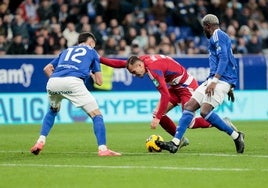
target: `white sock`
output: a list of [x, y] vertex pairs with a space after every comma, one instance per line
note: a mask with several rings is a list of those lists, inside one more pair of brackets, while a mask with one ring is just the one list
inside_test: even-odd
[[37, 143], [42, 142], [43, 142], [44, 145], [46, 141], [46, 136], [42, 135], [40, 135], [39, 140], [38, 138]]
[[108, 149], [106, 145], [99, 145], [98, 148], [98, 150], [103, 151], [107, 150]]
[[238, 132], [234, 131], [233, 131], [231, 135], [231, 136], [234, 140], [238, 138], [239, 134]]
[[180, 143], [180, 139], [176, 138], [173, 138], [172, 141], [174, 144], [178, 146]]

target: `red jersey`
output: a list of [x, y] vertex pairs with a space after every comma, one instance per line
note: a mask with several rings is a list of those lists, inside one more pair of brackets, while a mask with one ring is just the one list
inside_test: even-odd
[[[148, 75], [160, 93], [161, 95], [159, 108], [157, 114], [156, 112], [156, 116], [159, 120], [166, 112], [167, 107], [170, 99], [170, 94], [168, 88], [170, 87], [177, 88], [184, 87], [188, 87], [194, 79], [191, 75], [188, 74], [186, 69], [172, 58], [164, 55], [142, 55], [138, 57], [144, 62]], [[110, 59], [101, 57], [100, 60], [103, 64], [116, 68], [126, 68], [126, 61], [124, 60]], [[197, 88], [192, 88], [195, 89]]]

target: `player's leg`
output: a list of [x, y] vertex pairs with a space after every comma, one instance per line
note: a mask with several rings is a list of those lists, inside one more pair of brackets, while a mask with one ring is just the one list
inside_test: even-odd
[[[193, 82], [193, 85], [185, 88], [181, 88], [176, 90], [175, 89], [177, 96], [177, 101], [175, 102], [179, 102], [181, 103], [182, 111], [184, 110], [184, 105], [189, 101], [192, 96], [193, 88], [194, 90], [197, 86], [197, 83], [195, 82]], [[211, 126], [212, 125], [203, 118], [201, 117], [195, 117], [191, 123], [188, 128], [194, 129], [197, 128], [210, 128]], [[176, 98], [173, 97], [173, 100], [176, 99]]]
[[165, 115], [163, 116], [162, 116], [159, 123], [163, 129], [167, 132], [172, 136], [174, 136], [176, 132], [176, 126], [174, 122], [166, 115]]
[[[90, 117], [92, 118], [93, 124], [93, 128], [95, 136], [97, 141], [98, 149], [98, 155], [101, 156], [119, 156], [122, 154], [108, 149], [108, 148], [106, 144], [106, 130], [104, 122], [103, 117], [98, 107], [96, 102], [92, 102], [88, 104], [83, 106], [82, 109], [86, 112], [87, 112]], [[97, 107], [93, 110], [91, 110], [95, 107], [93, 106]]]
[[202, 117], [212, 124], [213, 126], [222, 131], [226, 133], [232, 137], [235, 143], [236, 149], [238, 153], [243, 153], [244, 151], [244, 134], [236, 130], [230, 126], [213, 111], [214, 108], [223, 102], [224, 98], [227, 94], [230, 88], [229, 84], [225, 82], [219, 81], [216, 86], [214, 93], [214, 95], [208, 98], [207, 95], [204, 99], [204, 102], [201, 107], [200, 112]]
[[[180, 147], [180, 145], [184, 140], [183, 138], [184, 134], [189, 126], [193, 120], [195, 115], [195, 110], [199, 108], [199, 104], [194, 100], [196, 99], [190, 99], [185, 105], [185, 110], [183, 111], [182, 116], [179, 121], [179, 126], [177, 126], [176, 133], [172, 140], [172, 141], [167, 142], [163, 142], [159, 141], [155, 143], [159, 146], [159, 147], [172, 153], [176, 153], [177, 151]], [[187, 108], [187, 106], [189, 103], [189, 108]]]
[[[176, 131], [176, 126], [174, 122], [173, 122], [166, 114], [162, 116], [159, 123], [162, 128], [172, 136], [174, 136]], [[172, 108], [173, 110], [174, 106], [171, 102], [169, 102], [167, 107], [166, 112], [167, 114]], [[153, 114], [154, 117], [157, 111], [159, 107], [159, 101], [155, 108]]]
[[48, 98], [50, 102], [50, 107], [43, 120], [42, 125], [40, 132], [40, 135], [37, 141], [33, 147], [31, 149], [31, 153], [38, 155], [43, 148], [46, 142], [46, 138], [54, 124], [55, 118], [57, 114], [60, 109], [61, 99], [62, 101], [62, 96], [53, 91], [53, 90], [57, 91], [57, 83], [50, 80], [47, 85], [48, 91]]
[[[177, 95], [177, 99], [182, 103], [182, 108], [184, 109], [181, 117], [179, 121], [179, 125], [177, 126], [176, 133], [172, 140], [168, 142], [156, 142], [157, 145], [161, 148], [169, 151], [172, 153], [176, 153], [182, 140], [183, 136], [187, 129], [193, 121], [194, 120], [195, 112], [200, 106], [198, 101], [202, 101], [203, 97], [203, 96], [202, 92], [198, 92], [198, 94], [197, 99], [191, 97], [193, 92], [189, 92], [191, 88], [185, 88], [180, 90], [176, 91]], [[202, 85], [198, 87], [203, 87], [201, 88], [205, 87], [205, 84]]]
[[203, 128], [208, 128], [212, 127], [211, 124], [202, 117], [195, 117], [193, 121], [189, 126], [190, 129]]
[[95, 136], [97, 141], [98, 149], [98, 155], [101, 156], [117, 156], [121, 155], [121, 153], [115, 152], [109, 149], [108, 148], [106, 144], [106, 130], [104, 121], [98, 105], [94, 97], [93, 96], [86, 88], [83, 83], [78, 90], [80, 95], [79, 100], [78, 98], [74, 98], [71, 100], [75, 106], [80, 107], [90, 116], [93, 122], [93, 128]]

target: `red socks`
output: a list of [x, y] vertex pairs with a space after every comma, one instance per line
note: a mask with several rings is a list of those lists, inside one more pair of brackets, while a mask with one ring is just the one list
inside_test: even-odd
[[176, 126], [174, 122], [166, 115], [163, 115], [165, 116], [161, 116], [163, 117], [161, 118], [159, 123], [162, 127], [164, 129], [172, 136], [174, 136], [176, 132]]

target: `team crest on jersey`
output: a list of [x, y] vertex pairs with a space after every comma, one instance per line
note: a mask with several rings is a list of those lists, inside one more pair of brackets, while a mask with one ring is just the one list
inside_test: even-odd
[[148, 75], [149, 77], [153, 82], [156, 87], [160, 86], [159, 85], [159, 82], [155, 79], [149, 70], [146, 71], [148, 71]]
[[152, 80], [155, 86], [158, 87], [159, 86], [159, 82], [155, 79]]

